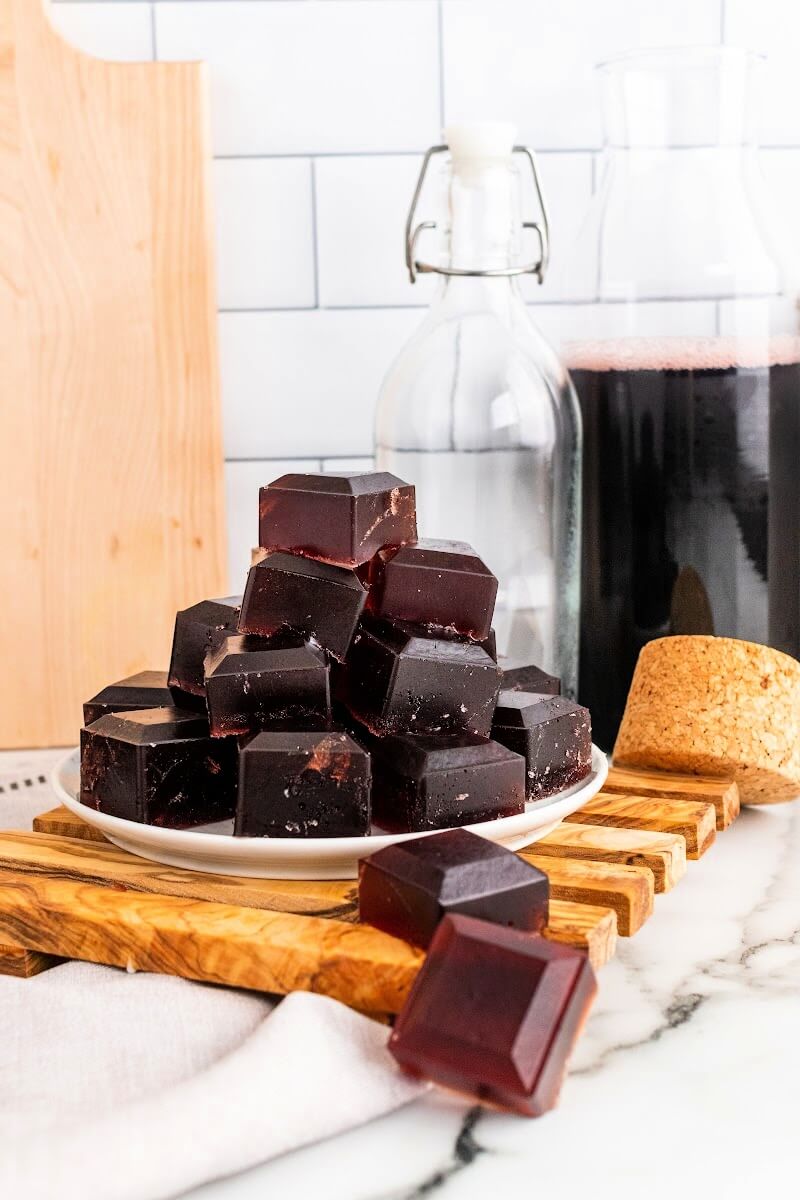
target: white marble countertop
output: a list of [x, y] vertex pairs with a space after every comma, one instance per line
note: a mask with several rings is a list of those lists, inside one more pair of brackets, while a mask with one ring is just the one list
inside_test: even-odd
[[634, 938], [620, 940], [618, 955], [599, 972], [599, 993], [556, 1111], [536, 1121], [484, 1112], [435, 1093], [367, 1126], [191, 1193], [198, 1200], [254, 1200], [269, 1196], [323, 1196], [328, 1200], [408, 1200], [435, 1195], [460, 1200], [534, 1196], [542, 1186], [550, 1196], [608, 1198], [721, 1196], [725, 1198], [796, 1194], [800, 1103], [800, 802], [767, 809], [747, 809], [670, 894], [657, 897], [654, 916]]
[[[800, 1105], [800, 803], [745, 811], [669, 895], [656, 897], [655, 915], [633, 939], [621, 939], [616, 958], [599, 973], [599, 993], [556, 1111], [536, 1121], [481, 1111], [436, 1091], [383, 1119], [190, 1193], [197, 1200], [261, 1200], [265, 1197], [318, 1196], [330, 1200], [391, 1200], [438, 1195], [455, 1199], [530, 1196], [543, 1186], [558, 1197], [664, 1197], [793, 1195], [799, 1159], [797, 1121]], [[11, 768], [12, 756], [0, 755], [0, 767]]]

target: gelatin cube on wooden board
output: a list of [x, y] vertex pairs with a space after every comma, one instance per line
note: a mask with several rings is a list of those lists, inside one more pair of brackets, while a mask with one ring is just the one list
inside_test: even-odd
[[714, 842], [716, 831], [716, 817], [714, 805], [698, 802], [663, 800], [634, 796], [615, 795], [601, 792], [574, 814], [565, 818], [568, 823], [595, 824], [622, 828], [639, 829], [678, 834], [685, 838], [687, 857], [694, 860], [699, 859]]
[[406, 1071], [524, 1115], [538, 1116], [556, 1105], [568, 1058], [597, 991], [593, 970], [582, 953], [521, 931], [458, 914], [443, 918], [408, 1000], [399, 1016], [389, 1042], [389, 1050]]
[[361, 919], [424, 948], [428, 946], [441, 920], [448, 914], [463, 913], [486, 921], [535, 933], [541, 932], [548, 921], [549, 884], [547, 876], [512, 851], [464, 829], [458, 828], [390, 845], [365, 858], [359, 866], [359, 908]]
[[608, 792], [649, 797], [714, 803], [717, 829], [724, 830], [736, 819], [740, 810], [740, 797], [737, 783], [733, 780], [621, 767], [611, 767], [603, 790]]

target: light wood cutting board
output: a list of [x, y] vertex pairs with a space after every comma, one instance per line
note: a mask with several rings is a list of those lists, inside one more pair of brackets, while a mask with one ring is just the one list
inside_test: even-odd
[[146, 667], [165, 667], [175, 609], [226, 591], [221, 426], [218, 386], [206, 98], [202, 64], [100, 62], [69, 47], [53, 31], [40, 0], [0, 0], [0, 342], [2, 393], [0, 456], [0, 747], [67, 744], [76, 741], [82, 702], [106, 683]]

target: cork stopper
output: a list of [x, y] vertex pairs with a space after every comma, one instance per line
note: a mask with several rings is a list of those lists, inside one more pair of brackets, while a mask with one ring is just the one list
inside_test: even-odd
[[743, 803], [760, 804], [790, 800], [800, 795], [800, 663], [788, 655], [759, 644], [713, 636], [676, 636], [648, 642], [640, 654], [613, 754], [616, 764], [736, 778]]

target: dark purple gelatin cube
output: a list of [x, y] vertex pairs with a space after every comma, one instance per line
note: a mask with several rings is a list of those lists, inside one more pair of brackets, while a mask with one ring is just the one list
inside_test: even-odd
[[314, 561], [292, 554], [277, 552], [271, 554], [250, 568], [239, 618], [239, 632], [266, 636], [274, 635], [287, 626], [307, 639], [311, 638], [338, 659], [344, 660], [366, 601], [366, 589], [356, 573], [351, 569]]
[[359, 898], [360, 920], [422, 947], [428, 946], [441, 919], [447, 914], [460, 913], [531, 932], [539, 932], [548, 924], [549, 882], [546, 875], [505, 848], [460, 828], [438, 834], [397, 843], [371, 855], [360, 863]]
[[173, 706], [174, 702], [168, 683], [168, 672], [145, 670], [107, 686], [83, 705], [83, 717], [85, 725], [89, 725], [102, 716], [111, 713], [158, 707]]
[[348, 734], [339, 730], [271, 730], [257, 734], [242, 748], [239, 758], [239, 786], [234, 834], [241, 836], [296, 837], [331, 837], [364, 836], [369, 832], [371, 777], [369, 754]]
[[498, 659], [495, 630], [492, 628], [486, 638], [482, 639], [480, 644], [493, 660], [497, 663]]
[[187, 609], [178, 612], [176, 618], [169, 675], [170, 687], [197, 697], [204, 697], [204, 660], [207, 652], [227, 633], [236, 632], [237, 621], [241, 597], [231, 597], [226, 599], [202, 601]]
[[529, 1116], [538, 1116], [555, 1107], [568, 1060], [596, 993], [596, 980], [585, 953], [538, 936], [461, 915], [444, 917], [390, 1038], [389, 1049], [405, 1071], [468, 1094], [482, 1101]]
[[172, 707], [160, 708], [105, 715], [81, 731], [81, 802], [101, 812], [136, 822], [175, 828], [182, 828], [229, 819], [234, 813], [237, 777], [237, 748], [235, 742], [211, 738], [205, 715]]
[[471, 546], [455, 541], [421, 540], [400, 548], [379, 551], [371, 568], [369, 608], [376, 615], [425, 626], [431, 631], [448, 630], [479, 642], [489, 636], [498, 582]]
[[416, 539], [415, 488], [392, 474], [381, 472], [350, 474], [286, 474], [260, 490], [260, 545], [268, 549], [282, 550], [339, 565], [352, 567], [368, 562], [382, 546], [398, 546]]
[[269, 639], [240, 634], [227, 637], [207, 656], [205, 687], [211, 734], [215, 736], [235, 735], [256, 732], [278, 722], [315, 716], [330, 718], [329, 671], [323, 650], [305, 643], [292, 648], [275, 648]]
[[499, 695], [492, 725], [492, 737], [526, 758], [527, 799], [536, 800], [549, 796], [584, 779], [591, 772], [591, 718], [588, 710], [564, 697], [503, 690]]
[[546, 695], [561, 695], [561, 682], [559, 678], [549, 674], [536, 665], [519, 658], [506, 658], [499, 661], [502, 673], [501, 690], [522, 691]]
[[398, 735], [375, 739], [370, 746], [373, 760], [373, 821], [383, 828], [404, 832], [449, 828], [522, 813], [525, 802], [525, 760], [500, 744], [477, 735], [465, 734]]
[[335, 672], [333, 681], [337, 696], [357, 719], [377, 735], [399, 732], [424, 733], [468, 732], [488, 736], [499, 685], [499, 669], [480, 644], [448, 638], [423, 636], [417, 628], [402, 624], [365, 618], [356, 634], [344, 668]]

